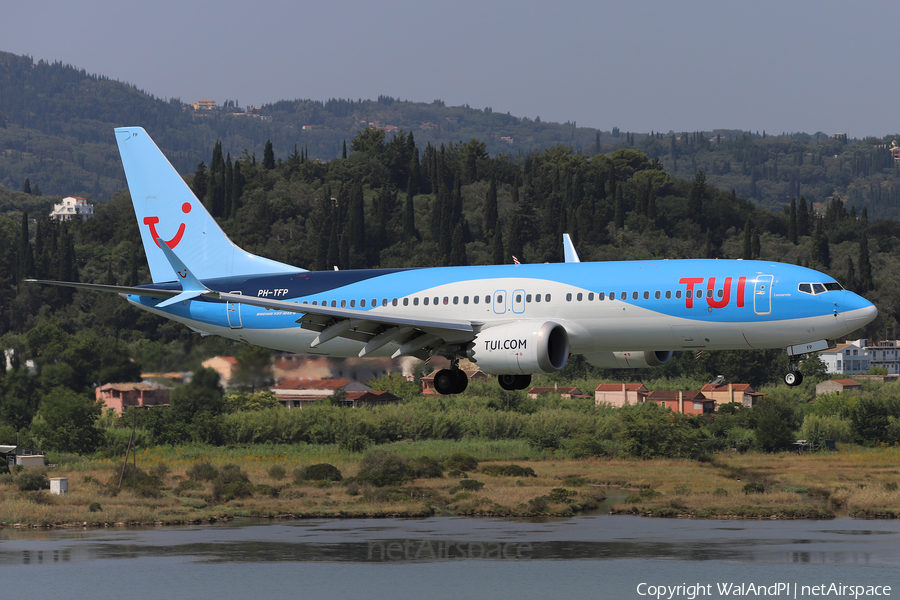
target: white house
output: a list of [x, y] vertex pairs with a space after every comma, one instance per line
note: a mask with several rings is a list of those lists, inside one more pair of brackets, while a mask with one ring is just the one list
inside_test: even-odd
[[887, 374], [892, 375], [900, 374], [900, 340], [882, 340], [866, 347], [866, 349], [870, 355], [870, 364], [872, 368], [879, 367], [887, 368]]
[[65, 197], [60, 204], [55, 204], [50, 216], [50, 219], [67, 221], [77, 217], [83, 220], [93, 217], [94, 207], [81, 197]]
[[819, 356], [825, 365], [827, 373], [853, 375], [867, 373], [871, 367], [871, 356], [869, 351], [867, 338], [858, 340], [840, 343], [833, 349], [821, 352]]

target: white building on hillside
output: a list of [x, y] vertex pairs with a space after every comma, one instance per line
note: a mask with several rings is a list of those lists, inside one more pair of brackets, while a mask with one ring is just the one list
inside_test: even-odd
[[867, 338], [838, 344], [835, 348], [819, 353], [820, 358], [826, 366], [828, 374], [838, 374], [855, 375], [867, 373], [871, 367], [871, 356], [869, 351]]
[[53, 209], [50, 214], [50, 218], [56, 220], [68, 221], [77, 217], [83, 220], [93, 217], [94, 207], [81, 197], [65, 197], [60, 204], [55, 204]]
[[879, 367], [887, 368], [887, 374], [892, 375], [900, 374], [900, 340], [882, 340], [866, 347], [866, 349], [870, 355], [870, 364], [872, 368]]

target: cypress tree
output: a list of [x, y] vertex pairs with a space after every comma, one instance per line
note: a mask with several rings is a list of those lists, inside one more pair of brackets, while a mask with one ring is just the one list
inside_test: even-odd
[[807, 207], [807, 203], [805, 196], [801, 195], [800, 198], [797, 214], [797, 231], [798, 237], [809, 236], [810, 234], [810, 214]]
[[202, 161], [196, 165], [191, 187], [196, 197], [200, 200], [205, 200], [207, 196], [208, 182], [208, 177], [205, 162]]
[[275, 168], [275, 160], [273, 146], [270, 138], [266, 143], [264, 148], [263, 161], [262, 165], [264, 170], [271, 170]]
[[23, 187], [23, 193], [28, 194], [32, 194], [31, 184], [30, 183], [30, 179], [26, 177]]
[[[517, 212], [512, 214], [507, 223], [507, 237], [508, 243], [507, 248], [510, 255], [514, 255], [522, 262], [524, 262], [524, 258], [523, 245], [521, 235], [521, 215]], [[506, 264], [504, 260], [501, 264]]]
[[744, 260], [752, 260], [752, 234], [751, 223], [749, 219], [745, 223], [744, 233], [743, 252], [743, 256], [742, 256]]
[[789, 218], [789, 240], [795, 245], [797, 245], [799, 241], [798, 234], [798, 219], [796, 201], [796, 197], [791, 199]]
[[706, 178], [705, 174], [702, 170], [698, 170], [695, 174], [694, 180], [690, 192], [688, 200], [688, 211], [694, 220], [702, 225], [704, 224], [704, 202], [707, 196], [706, 183]]
[[616, 186], [614, 210], [614, 222], [616, 229], [624, 229], [625, 212], [622, 186], [621, 186]]
[[752, 257], [756, 259], [760, 258], [761, 252], [761, 248], [760, 229], [754, 227], [752, 237]]
[[[406, 195], [402, 217], [402, 228], [404, 237], [408, 239], [418, 239], [419, 235], [415, 225], [415, 217], [414, 194], [412, 194], [408, 188]], [[411, 178], [409, 182], [413, 182]]]
[[241, 164], [240, 160], [236, 160], [233, 165], [232, 180], [231, 207], [232, 215], [236, 215], [241, 205], [241, 199], [245, 183], [245, 179], [242, 173]]
[[861, 294], [874, 289], [874, 284], [872, 274], [872, 267], [870, 262], [868, 244], [868, 239], [867, 232], [863, 231], [860, 241], [860, 253], [858, 262], [859, 266], [859, 274], [858, 289]]
[[502, 229], [498, 227], [492, 241], [492, 264], [497, 265], [504, 264], [506, 263], [503, 245], [502, 234]]
[[229, 218], [234, 215], [232, 199], [233, 193], [233, 167], [229, 151], [225, 160], [224, 179], [224, 217]]
[[855, 271], [854, 265], [851, 257], [849, 255], [847, 258], [847, 269], [846, 282], [844, 287], [850, 291], [859, 292], [858, 284]]
[[467, 266], [467, 262], [464, 237], [463, 225], [462, 220], [455, 225], [451, 238], [451, 250], [449, 256], [449, 265], [454, 266]]
[[492, 178], [485, 198], [484, 209], [484, 233], [486, 238], [493, 236], [498, 227], [498, 204], [496, 179]]
[[343, 140], [342, 153], [341, 158], [346, 160], [347, 156], [347, 147], [346, 140]]

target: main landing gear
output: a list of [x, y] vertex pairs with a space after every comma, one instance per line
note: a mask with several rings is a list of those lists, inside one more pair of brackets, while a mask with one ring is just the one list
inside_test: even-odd
[[531, 374], [527, 374], [523, 375], [498, 375], [498, 382], [501, 388], [508, 391], [527, 389], [531, 384]]
[[451, 368], [438, 371], [434, 378], [434, 385], [435, 389], [438, 393], [443, 395], [452, 394], [460, 394], [466, 390], [468, 383], [468, 378], [465, 372], [458, 368], [455, 360]]

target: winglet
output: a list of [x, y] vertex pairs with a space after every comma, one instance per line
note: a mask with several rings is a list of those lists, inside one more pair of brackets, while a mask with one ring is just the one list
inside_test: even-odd
[[568, 233], [564, 233], [563, 235], [564, 255], [566, 263], [576, 263], [581, 262]]
[[177, 295], [156, 305], [156, 308], [162, 308], [187, 300], [195, 298], [210, 291], [197, 278], [177, 256], [171, 248], [161, 239], [157, 238], [156, 242], [177, 275], [183, 291]]

